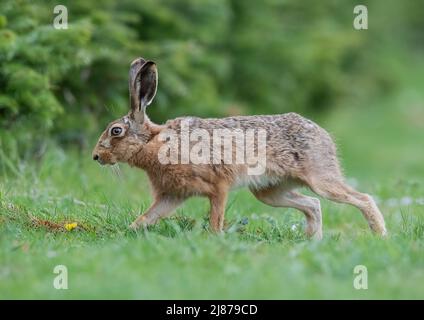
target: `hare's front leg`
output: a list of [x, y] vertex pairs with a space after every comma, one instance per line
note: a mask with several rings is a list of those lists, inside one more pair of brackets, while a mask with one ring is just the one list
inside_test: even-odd
[[183, 202], [183, 199], [172, 197], [160, 196], [162, 197], [158, 197], [148, 210], [143, 214], [138, 217], [130, 226], [130, 230], [131, 229], [135, 230], [141, 226], [147, 227], [146, 226], [154, 224], [161, 218], [169, 216], [173, 211], [175, 209]]
[[226, 190], [219, 190], [216, 194], [209, 196], [210, 204], [210, 227], [213, 232], [221, 232], [223, 229], [225, 209], [227, 199], [227, 195], [228, 191]]

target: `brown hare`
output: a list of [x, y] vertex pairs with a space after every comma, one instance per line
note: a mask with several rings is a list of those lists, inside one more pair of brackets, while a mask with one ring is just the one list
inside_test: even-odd
[[[223, 230], [224, 214], [228, 192], [233, 188], [239, 186], [247, 186], [258, 200], [271, 206], [296, 208], [306, 215], [306, 234], [317, 239], [322, 239], [322, 219], [319, 199], [297, 193], [295, 189], [306, 186], [318, 195], [336, 202], [351, 204], [360, 210], [368, 222], [371, 229], [379, 235], [386, 235], [386, 231], [384, 219], [372, 197], [357, 191], [345, 184], [336, 155], [336, 148], [329, 134], [315, 123], [294, 113], [277, 115], [245, 116], [230, 117], [219, 119], [204, 119], [193, 117], [183, 117], [171, 120], [161, 125], [151, 122], [146, 114], [146, 108], [152, 101], [156, 93], [158, 77], [156, 66], [154, 62], [139, 58], [131, 63], [129, 74], [129, 87], [131, 110], [126, 116], [110, 123], [100, 137], [92, 153], [93, 159], [103, 165], [123, 162], [145, 170], [150, 180], [153, 189], [154, 201], [150, 208], [130, 225], [132, 229], [153, 224], [161, 218], [169, 216], [183, 201], [192, 196], [201, 196], [208, 197], [210, 201], [210, 228], [217, 233]], [[197, 162], [185, 161], [183, 152], [171, 161], [163, 161], [163, 148], [167, 145], [167, 152], [182, 149], [183, 139], [177, 139], [177, 149], [168, 146], [171, 131], [181, 135], [183, 122], [190, 125], [189, 132], [199, 130], [210, 135], [208, 139], [214, 135], [214, 131], [220, 129], [229, 130], [223, 135], [227, 135], [234, 130], [244, 133], [250, 130], [261, 130], [265, 132], [265, 147], [262, 151], [262, 155], [265, 160], [261, 173], [249, 174], [251, 164], [244, 162], [213, 161]], [[255, 152], [260, 153], [258, 141], [246, 134], [245, 141], [251, 141]], [[209, 160], [222, 150], [220, 145], [218, 151], [214, 150], [202, 160]], [[195, 144], [190, 138], [188, 152], [193, 150]], [[236, 145], [229, 156], [233, 156], [239, 151]], [[228, 147], [235, 146], [234, 141]]]

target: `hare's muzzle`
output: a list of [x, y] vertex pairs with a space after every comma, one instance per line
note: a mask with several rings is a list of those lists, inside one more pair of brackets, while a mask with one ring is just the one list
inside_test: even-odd
[[97, 154], [93, 154], [93, 160], [98, 162], [100, 165], [104, 165], [107, 163]]
[[114, 162], [117, 162], [112, 159], [107, 155], [95, 152], [92, 156], [93, 160], [98, 162], [101, 165], [105, 165], [107, 164], [112, 165], [116, 163]]

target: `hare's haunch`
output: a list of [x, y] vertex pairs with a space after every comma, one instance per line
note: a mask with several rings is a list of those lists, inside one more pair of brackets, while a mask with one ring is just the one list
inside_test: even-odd
[[333, 201], [350, 204], [358, 208], [367, 220], [372, 230], [380, 235], [386, 235], [384, 219], [372, 197], [354, 190], [344, 182], [336, 154], [336, 148], [329, 134], [315, 123], [294, 113], [263, 116], [242, 116], [217, 119], [204, 119], [193, 117], [183, 117], [168, 121], [162, 125], [152, 123], [146, 115], [146, 108], [152, 101], [156, 93], [158, 75], [155, 63], [138, 57], [131, 65], [129, 73], [129, 86], [131, 109], [127, 115], [110, 123], [100, 137], [93, 151], [93, 159], [102, 164], [124, 162], [145, 170], [150, 179], [155, 199], [151, 207], [131, 224], [132, 229], [156, 223], [161, 218], [169, 216], [183, 201], [192, 196], [204, 196], [210, 199], [210, 226], [213, 231], [222, 232], [227, 194], [234, 187], [247, 186], [258, 200], [275, 207], [291, 207], [302, 211], [306, 217], [306, 235], [322, 239], [322, 220], [319, 199], [300, 194], [294, 190], [305, 185], [317, 194]]

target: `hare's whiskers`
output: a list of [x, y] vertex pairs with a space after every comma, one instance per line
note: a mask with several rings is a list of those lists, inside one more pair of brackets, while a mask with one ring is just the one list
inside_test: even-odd
[[119, 180], [123, 180], [122, 173], [120, 169], [119, 164], [115, 164], [111, 166], [110, 166], [114, 175], [118, 177]]

